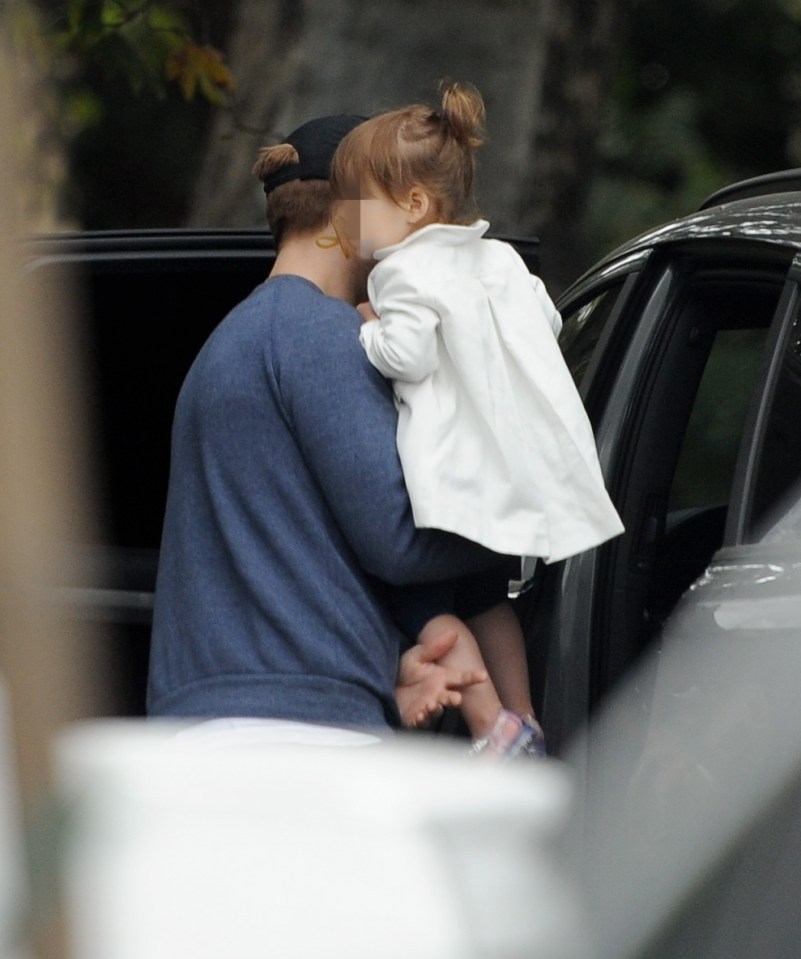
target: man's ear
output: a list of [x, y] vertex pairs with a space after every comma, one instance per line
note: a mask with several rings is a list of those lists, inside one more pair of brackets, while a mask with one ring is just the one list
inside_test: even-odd
[[425, 191], [418, 187], [413, 187], [408, 196], [407, 201], [407, 210], [410, 222], [416, 224], [426, 219], [432, 207], [431, 199]]

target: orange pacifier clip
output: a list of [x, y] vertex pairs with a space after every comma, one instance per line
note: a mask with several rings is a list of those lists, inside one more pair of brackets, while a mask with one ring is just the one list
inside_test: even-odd
[[338, 245], [341, 247], [344, 257], [349, 260], [351, 253], [351, 247], [335, 216], [332, 220], [332, 225], [335, 236], [325, 235], [316, 238], [315, 242], [318, 247], [322, 249], [331, 249]]

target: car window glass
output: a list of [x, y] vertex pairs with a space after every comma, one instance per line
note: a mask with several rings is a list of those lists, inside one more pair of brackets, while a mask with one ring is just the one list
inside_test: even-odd
[[620, 281], [570, 313], [563, 314], [563, 326], [560, 338], [560, 345], [576, 385], [580, 387], [598, 342], [609, 319], [623, 283]]
[[[778, 515], [789, 506], [788, 495], [794, 495], [801, 480], [801, 430], [799, 426], [799, 412], [801, 408], [801, 315], [797, 312], [791, 331], [785, 343], [756, 465], [752, 494], [750, 533], [749, 539], [757, 538], [772, 525]], [[796, 536], [801, 536], [801, 523], [784, 523]]]
[[727, 501], [743, 427], [753, 387], [761, 364], [768, 328], [751, 329], [721, 329], [716, 332], [690, 415], [669, 497], [669, 511], [723, 504]]

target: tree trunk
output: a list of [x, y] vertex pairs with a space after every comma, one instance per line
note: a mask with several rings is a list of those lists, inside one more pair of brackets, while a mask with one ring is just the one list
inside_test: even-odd
[[233, 6], [228, 57], [238, 83], [235, 98], [230, 107], [218, 111], [212, 124], [205, 157], [195, 184], [187, 225], [198, 227], [247, 227], [261, 225], [264, 219], [259, 184], [250, 173], [260, 145], [281, 140], [270, 132], [277, 129], [287, 93], [294, 85], [303, 34], [304, 16], [302, 0], [239, 0]]
[[540, 107], [522, 189], [520, 229], [540, 236], [543, 272], [553, 293], [562, 289], [590, 264], [582, 229], [586, 214], [592, 182], [598, 136], [604, 120], [604, 104], [608, 91], [608, 82], [619, 43], [622, 0], [542, 0], [542, 24], [545, 48]]

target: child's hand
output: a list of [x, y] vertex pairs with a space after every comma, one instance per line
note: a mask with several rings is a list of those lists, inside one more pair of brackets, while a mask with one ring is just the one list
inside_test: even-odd
[[356, 308], [360, 315], [363, 323], [379, 319], [378, 315], [374, 311], [370, 303], [367, 301], [362, 303], [358, 304]]
[[396, 698], [404, 725], [408, 727], [424, 726], [442, 713], [445, 708], [461, 706], [462, 700], [462, 689], [484, 681], [488, 678], [485, 671], [458, 670], [440, 665], [437, 660], [450, 651], [457, 639], [457, 633], [440, 634], [435, 640], [424, 645], [418, 644], [406, 652], [401, 659], [396, 690]]

